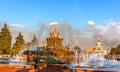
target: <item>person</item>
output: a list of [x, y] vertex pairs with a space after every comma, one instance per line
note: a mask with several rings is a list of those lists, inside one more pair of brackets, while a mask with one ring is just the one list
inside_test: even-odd
[[47, 63], [43, 64], [44, 68], [48, 67], [47, 66], [46, 64]]
[[43, 72], [43, 65], [40, 65], [38, 69], [38, 72]]
[[30, 70], [28, 71], [31, 72], [35, 72], [35, 70], [33, 66], [32, 66]]

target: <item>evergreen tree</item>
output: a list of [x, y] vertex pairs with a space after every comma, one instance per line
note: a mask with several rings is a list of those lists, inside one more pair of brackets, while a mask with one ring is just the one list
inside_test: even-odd
[[113, 55], [114, 55], [114, 48], [111, 48], [110, 54]]
[[38, 42], [36, 36], [37, 35], [34, 35], [32, 41], [31, 42], [27, 42], [25, 45], [25, 46], [27, 49], [28, 50], [32, 50], [36, 47], [38, 47]]
[[35, 44], [38, 45], [38, 43], [36, 35], [34, 35], [32, 41], [34, 44], [35, 46]]
[[17, 37], [16, 36], [16, 41], [14, 45], [13, 46], [12, 50], [12, 54], [17, 54], [21, 51], [25, 44], [25, 42], [21, 33], [20, 31]]
[[113, 55], [120, 55], [120, 43], [117, 47], [113, 48], [111, 48], [111, 50], [110, 54]]
[[120, 55], [120, 43], [116, 48], [116, 55]]
[[2, 44], [1, 46], [2, 42], [2, 37], [0, 33], [0, 55], [2, 52], [2, 46], [1, 48]]
[[10, 54], [11, 47], [11, 43], [12, 37], [10, 34], [10, 32], [8, 28], [6, 23], [5, 23], [3, 28], [1, 29], [0, 36], [0, 52], [3, 54]]
[[35, 48], [33, 47], [38, 47], [38, 42], [35, 34], [31, 42], [31, 49]]

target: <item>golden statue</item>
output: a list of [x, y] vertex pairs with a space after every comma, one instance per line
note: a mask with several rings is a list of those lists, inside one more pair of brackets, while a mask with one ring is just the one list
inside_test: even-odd
[[62, 44], [63, 38], [60, 38], [59, 35], [59, 31], [58, 33], [55, 27], [53, 32], [50, 32], [50, 38], [47, 38], [47, 43], [48, 47], [52, 48], [50, 47], [57, 47], [55, 46], [59, 47], [63, 47]]
[[50, 32], [50, 37], [53, 38], [58, 38], [59, 36], [59, 32], [56, 31], [56, 28], [54, 28], [54, 32]]
[[[52, 56], [61, 60], [66, 60], [67, 55], [70, 53], [74, 55], [74, 53], [72, 52], [67, 51], [67, 50], [64, 46], [63, 48], [62, 41], [63, 43], [63, 38], [58, 37], [60, 36], [59, 33], [59, 31], [58, 33], [55, 27], [54, 30], [54, 31], [49, 33], [50, 35], [49, 39], [48, 37], [47, 40], [47, 47], [51, 49], [53, 53], [54, 53], [58, 56]], [[73, 59], [73, 58], [72, 57], [72, 59]], [[70, 60], [70, 59], [69, 58], [69, 60]]]

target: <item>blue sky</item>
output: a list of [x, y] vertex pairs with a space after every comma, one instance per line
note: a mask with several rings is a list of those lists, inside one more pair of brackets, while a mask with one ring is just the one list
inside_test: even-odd
[[[103, 46], [106, 48], [108, 48], [115, 47], [119, 42], [120, 44], [119, 36], [120, 38], [120, 0], [0, 0], [0, 23], [5, 22], [6, 22], [12, 26], [10, 30], [11, 30], [13, 34], [11, 35], [16, 36], [18, 35], [19, 29], [17, 28], [16, 30], [16, 25], [17, 27], [26, 28], [26, 29], [28, 28], [32, 29], [36, 27], [39, 23], [44, 22], [56, 22], [60, 23], [67, 22], [74, 28], [80, 29], [80, 33], [78, 33], [79, 31], [68, 35], [71, 36], [68, 40], [74, 39], [75, 41], [75, 46], [76, 44], [80, 45], [81, 48], [94, 47], [95, 47], [97, 39], [97, 35], [99, 34], [100, 35], [103, 42]], [[31, 35], [25, 35], [29, 32], [26, 31], [25, 33], [24, 29], [23, 29], [22, 33], [23, 33], [26, 40], [29, 40], [33, 38], [31, 37], [27, 37]], [[83, 33], [81, 33], [82, 30]], [[70, 38], [73, 37], [75, 38]], [[68, 42], [70, 42], [69, 40]], [[18, 32], [17, 31], [18, 29]], [[75, 36], [72, 36], [73, 35]]]
[[66, 21], [70, 23], [73, 27], [82, 28], [86, 27], [89, 20], [93, 20], [95, 23], [99, 25], [99, 24], [104, 25], [106, 24], [106, 20], [113, 19], [117, 21], [119, 21], [120, 19], [120, 0], [0, 0], [0, 21], [7, 22], [13, 24], [20, 24], [26, 27], [32, 28], [32, 27], [37, 25], [38, 23], [46, 21], [49, 22], [55, 21], [56, 22], [64, 22]]

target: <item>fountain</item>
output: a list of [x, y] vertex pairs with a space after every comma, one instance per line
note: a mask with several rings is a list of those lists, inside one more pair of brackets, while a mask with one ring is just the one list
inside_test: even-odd
[[120, 64], [119, 66], [120, 62], [116, 60], [108, 60], [104, 58], [104, 54], [100, 53], [99, 54], [93, 53], [90, 54], [86, 53], [78, 53], [76, 50], [75, 52], [75, 60], [74, 64], [72, 64], [70, 65], [72, 69], [79, 70], [79, 69], [82, 70], [87, 70], [102, 71], [112, 71], [112, 72], [116, 71], [114, 72], [118, 71], [116, 72], [120, 71], [120, 68], [119, 70], [120, 66]]
[[76, 71], [74, 72], [79, 72], [79, 70], [85, 71], [89, 71], [92, 70], [94, 72], [100, 72], [98, 71], [103, 72], [107, 72], [105, 71], [109, 72], [107, 71], [111, 72], [115, 72], [118, 71], [116, 72], [120, 71], [119, 67], [120, 69], [120, 62], [116, 60], [109, 60], [105, 58], [106, 53], [104, 52], [107, 50], [104, 50], [102, 45], [100, 41], [100, 39], [98, 36], [98, 41], [96, 45], [96, 48], [90, 52], [81, 52], [81, 53], [76, 50], [75, 53], [74, 59], [74, 63], [72, 63], [69, 65], [67, 66], [73, 70], [73, 72]]
[[[88, 54], [88, 53], [79, 53], [77, 51], [75, 51], [74, 62], [73, 64], [65, 64], [70, 67], [69, 68], [73, 69], [73, 72], [74, 70], [81, 69], [81, 70], [95, 70], [95, 71], [98, 70], [98, 71], [112, 71], [113, 72], [113, 71], [120, 71], [119, 67], [120, 68], [120, 65], [119, 65], [120, 63], [117, 61], [116, 60], [108, 60], [104, 58], [104, 54], [102, 52], [104, 52], [102, 45], [101, 45], [100, 40], [98, 39], [98, 43], [96, 48], [97, 48], [95, 53]], [[50, 33], [50, 37], [47, 38], [47, 44], [49, 48], [50, 48], [53, 52], [55, 52], [58, 58], [61, 56], [62, 52], [65, 52], [63, 50], [60, 50], [61, 51], [61, 53], [59, 53], [58, 49], [59, 50], [59, 47], [63, 49], [63, 46], [62, 46], [62, 38], [59, 37], [59, 33], [56, 32], [56, 29], [55, 29], [56, 27], [53, 26], [54, 29], [53, 33], [52, 31], [50, 31], [51, 29], [49, 29], [49, 27], [46, 26], [43, 24], [43, 27], [41, 28], [40, 33], [38, 34], [38, 37], [41, 37], [39, 39], [41, 39], [41, 42], [40, 43], [44, 43], [44, 42], [42, 42], [42, 41], [44, 41], [44, 40], [42, 40], [43, 39], [41, 35]], [[66, 35], [67, 33], [64, 33], [64, 32], [66, 32], [66, 31], [64, 31], [64, 29], [59, 31], [63, 31], [63, 37], [64, 37], [64, 39], [67, 39], [67, 38], [65, 38], [65, 37], [68, 37], [68, 40], [74, 39], [72, 38], [71, 37], [69, 38], [69, 36], [71, 36], [72, 34], [69, 35], [64, 37], [64, 35]], [[45, 33], [45, 31], [43, 30], [44, 29], [44, 27], [46, 28], [47, 31], [47, 33]], [[63, 44], [67, 43], [67, 42], [64, 42]], [[67, 57], [64, 54], [63, 56]], [[71, 32], [68, 32], [68, 33], [71, 33]], [[67, 41], [67, 40], [64, 40], [64, 41]], [[69, 41], [68, 43], [72, 41]], [[68, 29], [69, 31], [71, 30]], [[44, 33], [42, 33], [44, 31]], [[70, 44], [72, 44], [70, 43]], [[66, 29], [66, 28], [65, 28]], [[40, 33], [41, 33], [41, 34]], [[46, 35], [45, 35], [46, 36]], [[59, 53], [59, 54], [58, 53]]]

